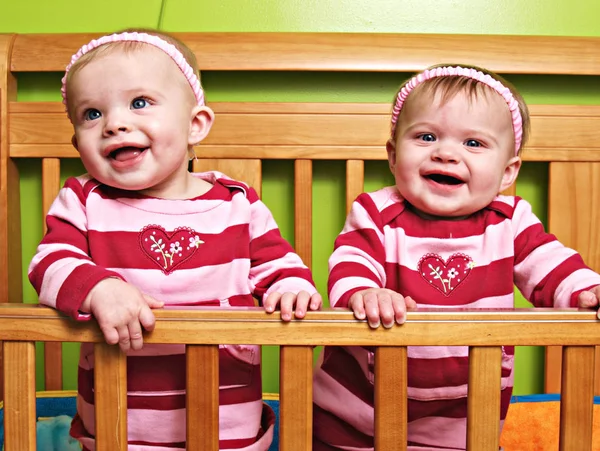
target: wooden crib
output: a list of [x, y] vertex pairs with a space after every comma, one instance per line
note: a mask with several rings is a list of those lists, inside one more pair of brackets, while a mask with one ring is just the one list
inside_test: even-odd
[[[308, 314], [305, 320], [286, 324], [258, 309], [246, 311], [207, 310], [195, 311], [156, 311], [157, 325], [147, 343], [188, 343], [188, 410], [187, 447], [191, 450], [218, 450], [218, 344], [239, 343], [281, 346], [280, 382], [281, 451], [310, 451], [312, 431], [312, 369], [314, 345], [368, 345], [376, 347], [376, 450], [406, 450], [406, 345], [470, 345], [468, 424], [467, 442], [469, 451], [498, 450], [501, 355], [501, 345], [547, 345], [546, 392], [562, 392], [560, 446], [563, 451], [591, 450], [592, 396], [600, 393], [595, 346], [600, 345], [600, 328], [594, 312], [572, 310], [456, 311], [409, 312], [407, 324], [388, 330], [372, 330], [345, 311], [326, 310]], [[20, 206], [17, 158], [41, 158], [44, 213], [60, 189], [61, 160], [79, 157], [70, 144], [71, 128], [60, 102], [16, 102], [17, 75], [29, 72], [61, 72], [75, 49], [95, 36], [82, 34], [32, 35], [0, 35], [0, 317], [0, 378], [5, 410], [6, 451], [35, 451], [35, 341], [44, 342], [46, 390], [62, 389], [61, 342], [96, 342], [97, 445], [99, 450], [126, 451], [126, 360], [117, 348], [105, 345], [95, 324], [78, 324], [47, 308], [23, 304]], [[295, 71], [412, 72], [442, 61], [476, 64], [504, 74], [600, 75], [600, 38], [371, 34], [183, 33], [178, 35], [200, 56], [202, 71]], [[345, 160], [347, 207], [363, 189], [366, 160], [385, 160], [390, 103], [210, 103], [218, 118], [208, 139], [200, 146], [193, 170], [217, 169], [261, 189], [261, 161], [269, 159], [294, 160], [295, 248], [307, 264], [311, 265], [313, 160]], [[531, 105], [533, 134], [523, 156], [526, 161], [549, 161], [549, 229], [567, 245], [579, 250], [590, 267], [600, 271], [600, 236], [595, 211], [600, 199], [600, 106], [556, 105]]]

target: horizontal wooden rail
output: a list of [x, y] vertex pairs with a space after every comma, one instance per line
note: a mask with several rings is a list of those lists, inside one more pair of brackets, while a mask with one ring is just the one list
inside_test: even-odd
[[[466, 441], [468, 451], [494, 451], [498, 449], [499, 428], [501, 345], [564, 345], [565, 358], [562, 389], [560, 451], [588, 450], [591, 443], [594, 353], [594, 345], [600, 344], [600, 325], [595, 311], [574, 309], [441, 310], [435, 309], [410, 312], [404, 325], [387, 330], [371, 330], [365, 322], [356, 320], [348, 310], [334, 309], [308, 313], [305, 319], [283, 324], [277, 314], [267, 314], [260, 308], [236, 309], [203, 308], [194, 310], [165, 309], [155, 311], [157, 322], [155, 331], [145, 337], [150, 343], [188, 343], [188, 404], [187, 421], [203, 427], [188, 428], [188, 446], [195, 450], [200, 442], [205, 449], [218, 449], [218, 343], [237, 343], [281, 345], [280, 381], [281, 385], [281, 449], [287, 451], [311, 450], [312, 422], [312, 345], [316, 344], [369, 345], [376, 347], [375, 365], [378, 376], [375, 387], [375, 441], [377, 450], [406, 450], [407, 392], [407, 345], [469, 345], [470, 351], [468, 417]], [[125, 450], [127, 433], [126, 414], [126, 359], [116, 346], [105, 345], [95, 322], [78, 323], [47, 307], [19, 304], [0, 304], [0, 341], [4, 340], [5, 360], [4, 364], [6, 399], [7, 451], [35, 450], [34, 375], [34, 341], [55, 341], [96, 342], [96, 426], [98, 450]]]
[[[226, 159], [255, 160], [260, 165], [259, 159], [332, 160], [386, 160], [385, 143], [389, 136], [390, 103], [239, 103], [210, 103], [218, 118], [208, 137], [198, 147], [197, 155], [208, 162], [197, 169], [219, 168], [218, 162]], [[532, 132], [522, 156], [525, 161], [600, 161], [600, 106], [558, 105], [530, 105]], [[10, 119], [9, 152], [11, 158], [79, 158], [78, 154], [71, 144], [72, 128], [64, 111], [64, 106], [58, 102], [9, 102]], [[302, 167], [297, 168], [301, 174], [306, 174], [307, 160]], [[300, 130], [291, 136], [289, 130]]]
[[[323, 71], [406, 72], [416, 71], [440, 62], [456, 62], [479, 65], [501, 73], [536, 74], [569, 74], [600, 75], [600, 59], [592, 57], [600, 53], [600, 39], [595, 37], [576, 37], [436, 34], [354, 33], [270, 33], [266, 32], [208, 33], [173, 33], [184, 41], [197, 56], [201, 70]], [[33, 72], [62, 71], [72, 55], [82, 45], [105, 33], [16, 34], [9, 68], [13, 72]]]
[[[433, 310], [425, 309], [408, 313], [407, 322], [401, 327], [371, 330], [365, 321], [357, 321], [346, 309], [330, 309], [318, 312], [309, 312], [304, 320], [294, 321], [293, 326], [281, 321], [278, 313], [268, 315], [262, 308], [228, 309], [207, 307], [195, 310], [172, 309], [156, 310], [157, 326], [154, 332], [146, 334], [145, 341], [150, 343], [225, 344], [290, 345], [369, 345], [373, 346], [452, 345], [485, 346], [520, 345], [600, 345], [600, 324], [594, 311], [581, 309], [497, 309], [488, 311], [476, 310]], [[27, 304], [0, 304], [0, 341], [41, 341], [102, 342], [102, 336], [95, 324], [79, 323], [64, 317], [51, 308]]]

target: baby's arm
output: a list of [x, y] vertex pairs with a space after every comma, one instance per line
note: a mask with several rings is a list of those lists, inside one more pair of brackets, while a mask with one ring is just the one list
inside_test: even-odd
[[[69, 178], [52, 205], [46, 219], [48, 229], [30, 264], [28, 273], [30, 281], [38, 293], [40, 303], [57, 309], [78, 320], [89, 320], [92, 314], [96, 317], [109, 343], [116, 343], [113, 333], [107, 333], [106, 323], [113, 323], [114, 313], [108, 312], [109, 308], [102, 305], [104, 299], [110, 306], [118, 301], [120, 308], [136, 310], [142, 296], [136, 288], [124, 282], [119, 274], [97, 265], [91, 260], [87, 237], [88, 233], [87, 226], [86, 207], [83, 200], [85, 196], [81, 183], [76, 178]], [[154, 319], [150, 311], [151, 321], [143, 308], [139, 310], [144, 327], [152, 327]], [[122, 348], [129, 349], [129, 341], [125, 339], [124, 332], [121, 327], [119, 337], [123, 336]], [[162, 305], [154, 300], [149, 302], [151, 307]], [[135, 338], [135, 347], [141, 346], [141, 342]], [[133, 331], [137, 338], [137, 330], [133, 327]]]
[[254, 296], [261, 301], [267, 312], [273, 312], [279, 307], [281, 311], [281, 318], [285, 321], [291, 321], [292, 317], [303, 318], [307, 310], [317, 310], [321, 308], [322, 300], [314, 285], [310, 271], [295, 252], [289, 243], [282, 237], [275, 221], [270, 211], [258, 198], [254, 190], [248, 189], [248, 198], [251, 210], [250, 233], [250, 256], [251, 260], [250, 279]]
[[554, 235], [546, 233], [542, 224], [531, 210], [531, 206], [525, 201], [519, 198], [513, 214], [513, 227], [515, 235], [514, 248], [514, 267], [515, 283], [523, 295], [537, 307], [550, 307], [563, 308], [583, 306], [593, 306], [598, 304], [598, 285], [600, 285], [600, 276], [585, 265], [580, 255], [576, 251], [565, 246], [557, 240]]
[[384, 327], [392, 327], [394, 322], [401, 324], [405, 322], [407, 308], [416, 308], [415, 300], [386, 288], [385, 257], [383, 226], [380, 219], [380, 213], [368, 194], [362, 194], [353, 204], [343, 229], [335, 242], [334, 251], [329, 260], [330, 271], [328, 285], [329, 297], [333, 307], [349, 307], [358, 319], [367, 319], [371, 327], [377, 327], [382, 323]]

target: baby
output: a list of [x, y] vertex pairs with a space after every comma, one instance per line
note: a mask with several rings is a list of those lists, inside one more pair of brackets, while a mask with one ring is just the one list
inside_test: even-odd
[[[525, 103], [517, 91], [498, 75], [477, 67], [435, 66], [410, 79], [400, 88], [394, 103], [390, 138], [386, 145], [390, 169], [395, 178], [395, 186], [360, 195], [355, 201], [330, 258], [328, 289], [332, 306], [350, 308], [358, 319], [366, 319], [371, 327], [388, 327], [405, 322], [406, 310], [419, 307], [514, 308], [513, 284], [537, 307], [589, 307], [598, 306], [600, 276], [586, 266], [577, 252], [562, 245], [554, 236], [547, 233], [527, 202], [519, 197], [498, 195], [514, 183], [521, 167], [520, 152], [527, 138], [530, 119]], [[408, 449], [413, 450], [466, 450], [468, 348], [455, 346], [435, 347], [408, 347]], [[314, 378], [314, 450], [373, 450], [374, 356], [368, 349], [326, 347]], [[503, 347], [500, 422], [505, 419], [512, 391], [514, 347]]]
[[[207, 137], [215, 115], [206, 105], [194, 53], [173, 37], [153, 32], [125, 32], [97, 39], [82, 47], [72, 58], [63, 80], [63, 99], [75, 132], [72, 139], [88, 174], [67, 180], [49, 211], [47, 219], [48, 230], [31, 263], [28, 275], [42, 302], [79, 320], [96, 319], [108, 344], [117, 344], [127, 353], [129, 450], [185, 450], [185, 389], [186, 374], [185, 345], [143, 345], [142, 328], [151, 331], [156, 323], [151, 309], [166, 306], [203, 306], [242, 307], [253, 306], [255, 296], [270, 313], [280, 307], [282, 319], [302, 318], [307, 310], [319, 309], [322, 301], [314, 286], [310, 271], [280, 234], [273, 217], [252, 188], [216, 172], [193, 174], [187, 170], [194, 146]], [[274, 415], [262, 402], [260, 350], [256, 345], [220, 346], [220, 449], [268, 450], [273, 435]], [[79, 366], [77, 413], [70, 432], [88, 450], [94, 450], [94, 360], [92, 344], [82, 344]]]

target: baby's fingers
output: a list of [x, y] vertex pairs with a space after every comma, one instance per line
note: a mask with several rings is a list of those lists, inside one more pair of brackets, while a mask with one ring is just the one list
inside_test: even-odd
[[150, 296], [146, 294], [142, 293], [143, 298], [149, 307], [153, 309], [163, 308], [164, 306], [164, 302], [157, 300], [151, 296]]
[[578, 297], [578, 303], [579, 307], [584, 308], [593, 308], [598, 306], [598, 299], [596, 295], [590, 291], [582, 291]]
[[140, 310], [139, 317], [135, 319], [135, 322], [141, 323], [141, 325], [145, 330], [150, 331], [154, 330], [155, 324], [155, 317], [151, 309], [147, 306], [143, 306]]
[[348, 303], [348, 308], [352, 310], [356, 318], [360, 320], [364, 320], [366, 316], [363, 295], [358, 292], [352, 295]]
[[406, 312], [408, 304], [407, 301], [411, 298], [406, 298], [395, 292], [392, 296], [392, 301], [395, 318], [397, 324], [403, 324], [406, 320]]
[[322, 296], [318, 293], [316, 293], [311, 296], [310, 301], [310, 310], [320, 310], [322, 306]]
[[[380, 306], [379, 297], [377, 293], [373, 292], [368, 292], [363, 295], [365, 311], [368, 323], [371, 328], [377, 328], [381, 324], [380, 311]], [[390, 308], [391, 311], [391, 305]]]
[[274, 312], [276, 308], [279, 303], [282, 296], [282, 294], [277, 292], [273, 292], [268, 295], [266, 299], [264, 300], [263, 305], [266, 311], [266, 312], [270, 313]]

